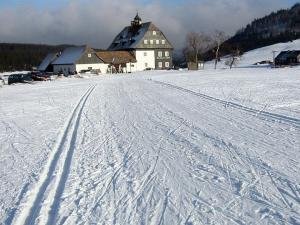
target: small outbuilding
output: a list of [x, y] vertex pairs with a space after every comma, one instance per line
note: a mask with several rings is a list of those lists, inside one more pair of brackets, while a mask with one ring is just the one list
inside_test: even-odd
[[276, 66], [280, 66], [299, 65], [300, 63], [300, 50], [292, 50], [290, 51], [282, 51], [275, 59], [275, 64]]

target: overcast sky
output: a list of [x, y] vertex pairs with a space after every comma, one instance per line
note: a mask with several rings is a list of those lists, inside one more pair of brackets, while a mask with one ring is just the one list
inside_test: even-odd
[[99, 48], [106, 49], [115, 36], [124, 28], [122, 27], [129, 25], [138, 10], [143, 22], [151, 21], [164, 32], [167, 37], [177, 49], [181, 48], [184, 43], [186, 33], [190, 31], [203, 32], [211, 32], [217, 29], [225, 31], [228, 34], [233, 34], [238, 29], [245, 26], [255, 18], [261, 17], [281, 8], [288, 8], [300, 1], [294, 0], [167, 0], [163, 1], [155, 0], [42, 0], [0, 0], [0, 42], [32, 43], [53, 44], [88, 44], [95, 48]]

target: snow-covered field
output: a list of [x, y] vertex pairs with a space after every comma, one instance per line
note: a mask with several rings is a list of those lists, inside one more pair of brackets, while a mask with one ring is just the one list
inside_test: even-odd
[[179, 71], [159, 72], [155, 71], [131, 75], [101, 76], [87, 79], [66, 79], [29, 85], [6, 86], [0, 90], [0, 168], [0, 216], [2, 224], [81, 224], [300, 224], [300, 73], [299, 68], [280, 69], [252, 68], [243, 69], [191, 72]]
[[[188, 224], [300, 224], [300, 67], [279, 69], [261, 68], [250, 68], [223, 69], [216, 70], [208, 69], [196, 72], [178, 71], [152, 71], [134, 74], [97, 76], [84, 79], [67, 78], [54, 81], [31, 84], [17, 84], [0, 88], [0, 224]], [[243, 57], [240, 65], [249, 65], [266, 58], [259, 58], [264, 51], [260, 49]]]

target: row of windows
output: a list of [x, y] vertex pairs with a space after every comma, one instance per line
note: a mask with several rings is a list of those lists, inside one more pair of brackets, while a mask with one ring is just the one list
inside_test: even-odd
[[[163, 52], [162, 51], [158, 51], [158, 57], [163, 57]], [[164, 53], [165, 57], [169, 57], [169, 51], [165, 51]]]
[[[163, 52], [162, 51], [158, 51], [158, 57], [163, 57]], [[165, 57], [169, 57], [169, 51], [165, 51], [164, 53]], [[144, 56], [147, 56], [147, 52], [144, 52]]]
[[[155, 44], [159, 45], [160, 44], [160, 40], [154, 40], [149, 40], [149, 42], [152, 46], [154, 43], [154, 41], [155, 41]], [[161, 40], [161, 44], [163, 45], [167, 42], [165, 40]], [[144, 44], [148, 45], [146, 44], [148, 44], [148, 40], [146, 38], [144, 41]]]
[[[158, 62], [158, 67], [161, 68], [163, 67], [163, 62]], [[165, 67], [168, 68], [169, 68], [170, 64], [169, 66], [169, 62], [165, 62]]]
[[[161, 68], [163, 67], [163, 62], [158, 62], [158, 67]], [[165, 67], [168, 68], [169, 68], [170, 65], [169, 62], [165, 62]], [[148, 63], [145, 63], [145, 67], [147, 68], [148, 67]]]

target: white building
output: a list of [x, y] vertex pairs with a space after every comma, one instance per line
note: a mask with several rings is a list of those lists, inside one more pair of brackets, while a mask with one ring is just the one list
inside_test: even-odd
[[151, 22], [143, 23], [141, 19], [138, 14], [131, 23], [131, 26], [126, 27], [117, 35], [108, 49], [109, 51], [123, 50], [132, 52], [135, 56], [137, 63], [136, 67], [136, 71], [141, 71], [147, 69], [167, 69], [172, 67], [172, 55], [173, 47], [162, 32]]
[[94, 50], [87, 46], [79, 46], [77, 47], [72, 47], [66, 48], [58, 58], [52, 62], [53, 68], [53, 72], [56, 73], [61, 72], [65, 74], [73, 74], [77, 72], [79, 72], [83, 70], [92, 70], [99, 73], [106, 73], [108, 68], [108, 64], [105, 63], [99, 58]]

